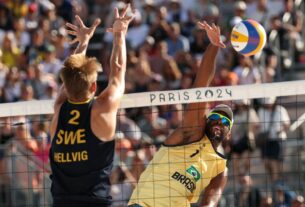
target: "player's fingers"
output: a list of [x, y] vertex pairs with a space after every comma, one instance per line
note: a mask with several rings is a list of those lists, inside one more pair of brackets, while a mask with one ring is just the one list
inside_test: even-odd
[[122, 12], [121, 17], [123, 17], [123, 19], [126, 15], [128, 8], [129, 10], [130, 4], [128, 3], [125, 7], [123, 11]]
[[101, 20], [102, 19], [98, 18], [96, 20], [95, 18], [94, 24], [93, 22], [92, 28], [96, 28], [101, 22]]
[[77, 32], [72, 30], [66, 30], [67, 33], [71, 35], [77, 36]]
[[115, 8], [114, 9], [114, 13], [115, 19], [118, 19], [119, 17], [119, 12], [117, 7]]
[[207, 27], [201, 22], [197, 22], [197, 26], [202, 29], [205, 29]]
[[221, 27], [217, 26], [217, 31], [219, 35], [220, 33], [220, 28]]
[[222, 42], [219, 43], [219, 44], [221, 48], [226, 48], [226, 45]]
[[133, 14], [132, 16], [128, 16], [124, 18], [124, 19], [129, 22], [134, 18]]
[[211, 30], [213, 28], [205, 21], [202, 23], [205, 25], [206, 29]]
[[215, 24], [213, 22], [212, 24], [212, 28], [216, 31], [217, 31], [217, 28]]
[[85, 27], [84, 23], [83, 22], [79, 16], [77, 15], [75, 15], [76, 20], [81, 27]]
[[77, 30], [78, 28], [78, 27], [70, 23], [66, 23], [66, 26], [73, 30]]

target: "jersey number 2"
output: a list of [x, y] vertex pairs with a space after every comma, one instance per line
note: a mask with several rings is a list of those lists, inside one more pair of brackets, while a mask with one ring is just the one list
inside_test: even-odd
[[73, 117], [69, 119], [68, 123], [73, 125], [77, 125], [80, 123], [76, 120], [80, 117], [80, 112], [77, 110], [72, 110], [70, 113], [70, 115], [74, 116]]

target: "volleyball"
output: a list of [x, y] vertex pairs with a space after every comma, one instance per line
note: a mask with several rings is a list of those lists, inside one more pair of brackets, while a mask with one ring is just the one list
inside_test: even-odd
[[240, 22], [235, 25], [232, 30], [231, 35], [231, 44], [235, 51], [245, 56], [250, 56], [254, 55], [262, 50], [265, 45], [266, 41], [266, 34], [265, 30], [261, 24], [260, 24], [256, 21], [251, 19], [247, 19]]

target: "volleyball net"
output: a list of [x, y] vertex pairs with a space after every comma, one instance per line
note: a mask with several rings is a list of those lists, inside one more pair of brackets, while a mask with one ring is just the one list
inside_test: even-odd
[[[158, 91], [128, 94], [124, 95], [118, 115], [118, 120], [116, 138], [116, 147], [113, 172], [111, 177], [114, 202], [113, 206], [125, 206], [138, 179], [164, 140], [179, 124], [182, 119], [185, 105], [189, 103], [200, 102], [212, 102], [211, 107], [217, 103], [225, 103], [231, 106], [235, 113], [232, 142], [218, 149], [228, 157], [229, 180], [219, 206], [235, 206], [238, 201], [238, 196], [245, 185], [243, 177], [250, 176], [253, 185], [261, 192], [261, 200], [271, 198], [278, 199], [277, 190], [282, 190], [291, 195], [304, 194], [305, 190], [305, 155], [304, 151], [305, 117], [305, 81], [291, 81], [274, 83], [250, 85], [199, 88], [168, 91]], [[1, 151], [0, 164], [0, 206], [17, 206], [26, 204], [28, 206], [51, 206], [50, 188], [48, 154], [50, 143], [48, 128], [53, 112], [53, 100], [34, 101], [0, 104]], [[279, 159], [277, 171], [268, 171], [262, 158], [260, 149], [255, 141], [246, 146], [233, 144], [242, 138], [241, 131], [251, 132], [246, 135], [256, 137], [263, 127], [271, 131], [270, 126], [279, 130], [281, 134], [279, 135], [280, 143], [283, 147], [283, 159]], [[270, 118], [265, 106], [274, 104], [281, 107], [276, 118]], [[239, 150], [245, 150], [250, 153], [245, 157], [240, 155]], [[272, 146], [267, 151], [276, 153]]]

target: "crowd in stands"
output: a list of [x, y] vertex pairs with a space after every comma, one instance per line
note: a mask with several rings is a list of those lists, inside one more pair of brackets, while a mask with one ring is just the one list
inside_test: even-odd
[[[222, 86], [267, 83], [283, 81], [285, 72], [293, 69], [296, 65], [305, 63], [304, 43], [305, 39], [304, 19], [305, 7], [303, 1], [293, 0], [246, 0], [242, 1], [228, 0], [134, 0], [130, 2], [136, 14], [127, 33], [128, 61], [126, 79], [126, 93], [181, 89], [190, 88], [201, 58], [209, 42], [205, 32], [195, 27], [198, 20], [217, 24], [221, 27], [222, 37], [228, 48], [220, 50], [217, 57], [216, 74], [211, 86]], [[23, 101], [54, 99], [61, 84], [58, 75], [64, 60], [71, 54], [75, 46], [69, 44], [70, 38], [65, 29], [65, 22], [74, 22], [74, 15], [79, 15], [88, 26], [96, 17], [100, 17], [102, 21], [89, 46], [87, 54], [95, 57], [102, 63], [103, 71], [97, 78], [100, 91], [106, 86], [110, 67], [109, 63], [112, 43], [112, 34], [106, 32], [106, 28], [111, 27], [114, 19], [111, 12], [115, 7], [122, 9], [127, 2], [116, 0], [0, 0], [0, 103]], [[286, 108], [278, 104], [274, 98], [266, 100], [244, 100], [228, 103], [235, 109], [235, 125], [232, 132], [232, 141], [222, 148], [232, 162], [232, 167], [238, 189], [233, 200], [234, 206], [241, 207], [305, 207], [304, 192], [293, 192], [284, 184], [281, 166], [284, 159], [282, 141], [286, 139], [290, 121]], [[165, 105], [158, 107], [152, 107], [121, 110], [118, 117], [115, 165], [112, 175], [114, 206], [125, 206], [136, 182], [160, 145], [172, 129], [176, 128], [182, 118], [183, 105]], [[12, 140], [16, 140], [39, 159], [46, 163], [50, 138], [48, 134], [48, 122], [51, 116], [39, 117], [28, 117], [0, 118], [0, 146], [4, 146]], [[268, 39], [264, 50], [253, 57], [245, 57], [236, 53], [230, 45], [230, 33], [233, 26], [240, 21], [247, 18], [251, 18], [260, 22], [266, 30]], [[267, 194], [255, 185], [249, 173], [251, 153], [259, 147], [261, 151], [262, 158], [268, 178], [274, 184], [272, 194]], [[4, 148], [0, 148], [0, 207], [2, 201], [1, 190], [7, 183], [4, 161]], [[257, 137], [264, 132], [268, 132], [271, 138], [265, 141], [269, 150], [258, 145]], [[223, 206], [229, 206], [229, 201], [224, 201]]]

